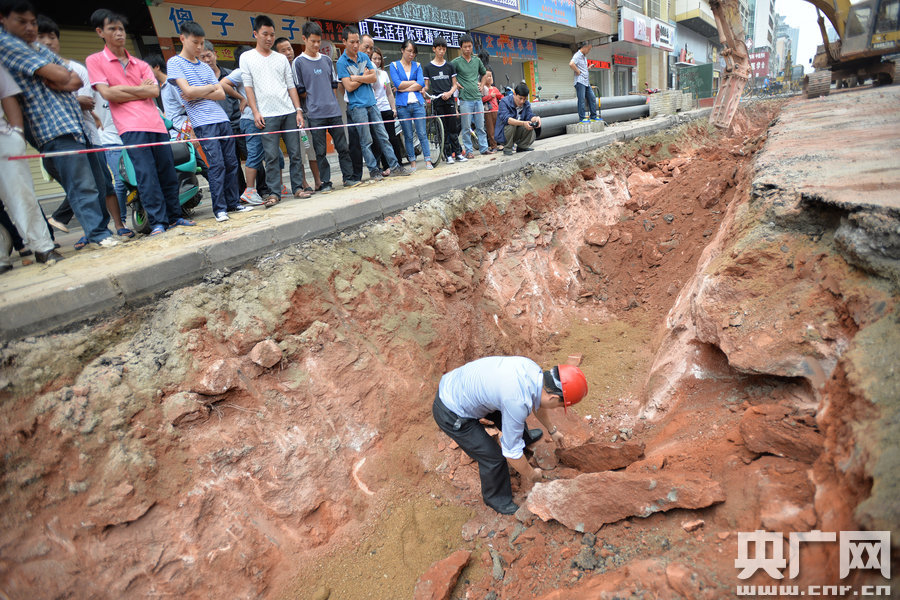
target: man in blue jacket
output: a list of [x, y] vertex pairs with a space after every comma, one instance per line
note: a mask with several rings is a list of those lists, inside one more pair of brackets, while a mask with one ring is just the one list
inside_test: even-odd
[[516, 85], [513, 94], [502, 99], [499, 103], [498, 114], [494, 135], [497, 143], [504, 146], [503, 155], [512, 155], [514, 151], [521, 152], [533, 150], [532, 145], [541, 126], [541, 118], [533, 114], [528, 97], [530, 93], [529, 89], [525, 83], [521, 82]]

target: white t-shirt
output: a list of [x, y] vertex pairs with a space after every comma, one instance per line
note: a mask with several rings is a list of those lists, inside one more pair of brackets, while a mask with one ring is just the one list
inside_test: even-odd
[[95, 106], [94, 112], [100, 118], [101, 126], [99, 133], [102, 146], [119, 145], [123, 145], [109, 109], [109, 103], [96, 91], [94, 92]]
[[272, 117], [295, 113], [295, 108], [288, 92], [295, 87], [290, 65], [286, 57], [280, 53], [272, 51], [268, 56], [264, 56], [255, 49], [244, 53], [240, 57], [240, 67], [245, 88], [252, 88], [256, 97], [257, 107], [263, 117]]
[[390, 85], [390, 77], [384, 70], [378, 69], [376, 82], [372, 86], [375, 96], [378, 110], [383, 112], [392, 110], [387, 95], [385, 86]]
[[[71, 70], [78, 74], [83, 84], [81, 88], [75, 92], [76, 97], [84, 96], [94, 98], [94, 91], [90, 84], [90, 79], [86, 67], [75, 61], [70, 60], [68, 63]], [[87, 110], [82, 110], [82, 117], [84, 130], [91, 144], [95, 146], [102, 146], [102, 140], [91, 112]]]

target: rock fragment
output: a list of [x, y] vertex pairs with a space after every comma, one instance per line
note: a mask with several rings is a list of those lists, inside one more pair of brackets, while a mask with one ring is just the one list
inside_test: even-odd
[[265, 368], [270, 368], [279, 363], [282, 359], [282, 350], [275, 341], [268, 339], [255, 344], [249, 355], [250, 360], [254, 363]]
[[623, 468], [640, 459], [644, 453], [644, 444], [635, 442], [617, 443], [610, 443], [596, 442], [570, 448], [556, 450], [556, 455], [560, 462], [565, 465], [586, 473], [606, 471]]
[[218, 359], [208, 365], [201, 375], [192, 385], [192, 391], [206, 395], [217, 395], [225, 393], [235, 387], [239, 379], [237, 365], [234, 361], [227, 359]]
[[654, 513], [679, 508], [698, 509], [726, 500], [721, 484], [702, 474], [691, 472], [632, 473], [607, 471], [600, 473], [587, 473], [570, 480], [557, 480], [547, 483], [537, 483], [527, 498], [526, 507], [544, 521], [553, 519], [576, 531], [595, 532], [604, 524], [612, 523], [631, 516], [647, 517]]
[[764, 404], [750, 407], [744, 414], [740, 423], [740, 432], [746, 447], [753, 452], [771, 454], [796, 460], [809, 464], [813, 463], [822, 451], [824, 446], [822, 435], [812, 428], [792, 418], [790, 409], [777, 404]]
[[448, 600], [456, 584], [461, 572], [469, 562], [471, 552], [464, 550], [459, 550], [447, 557], [432, 564], [426, 572], [421, 576], [416, 584], [413, 596], [414, 600]]

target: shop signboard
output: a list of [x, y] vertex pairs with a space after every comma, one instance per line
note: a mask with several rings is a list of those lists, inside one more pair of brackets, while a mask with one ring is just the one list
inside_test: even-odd
[[619, 40], [633, 43], [644, 46], [651, 46], [651, 20], [650, 18], [627, 7], [620, 8], [619, 31]]
[[520, 9], [519, 4], [519, 0], [462, 0], [470, 3], [488, 6], [499, 9], [512, 11], [518, 13]]
[[770, 53], [767, 51], [757, 51], [749, 54], [749, 59], [753, 78], [764, 78], [769, 76]]
[[473, 32], [472, 35], [477, 46], [488, 52], [491, 57], [497, 57], [502, 59], [503, 64], [512, 64], [513, 60], [522, 61], [534, 61], [538, 59], [535, 41], [503, 35], [495, 35]]
[[408, 38], [418, 44], [424, 45], [430, 48], [435, 37], [441, 36], [446, 40], [448, 47], [459, 48], [459, 38], [465, 32], [454, 30], [429, 27], [418, 25], [385, 21], [376, 19], [366, 19], [359, 22], [360, 35], [369, 34], [375, 41], [401, 43]]
[[575, 4], [574, 0], [519, 0], [521, 14], [554, 23], [571, 27], [576, 27], [576, 21]]
[[466, 30], [465, 15], [462, 11], [442, 8], [429, 4], [421, 4], [408, 1], [374, 16], [379, 18], [442, 27], [447, 27]]
[[[208, 39], [241, 42], [253, 42], [253, 20], [259, 13], [220, 8], [214, 8], [189, 5], [163, 3], [157, 6], [147, 6], [158, 37], [167, 38], [176, 38], [180, 36], [180, 25], [187, 21], [197, 22], [203, 29]], [[302, 26], [307, 19], [297, 16], [270, 14], [275, 25], [276, 35], [285, 37], [300, 44], [300, 34]]]
[[637, 66], [637, 58], [635, 57], [620, 55], [613, 55], [613, 62], [615, 65], [630, 66]]
[[651, 19], [652, 23], [651, 42], [651, 46], [670, 52], [674, 50], [675, 46], [675, 27], [665, 22], [655, 19]]
[[607, 69], [607, 70], [611, 68], [611, 64], [606, 61], [595, 60], [589, 59], [587, 61], [589, 68], [600, 69]]

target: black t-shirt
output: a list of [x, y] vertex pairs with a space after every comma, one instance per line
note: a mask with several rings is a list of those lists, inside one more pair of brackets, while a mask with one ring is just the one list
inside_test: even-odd
[[451, 90], [453, 84], [452, 79], [456, 74], [455, 68], [448, 60], [443, 65], [437, 66], [430, 62], [423, 67], [423, 76], [425, 80], [430, 80], [429, 93], [433, 95], [442, 94]]

